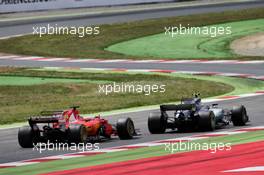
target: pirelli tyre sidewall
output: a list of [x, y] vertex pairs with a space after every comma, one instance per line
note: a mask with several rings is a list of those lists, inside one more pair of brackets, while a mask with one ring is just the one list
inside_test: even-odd
[[155, 134], [157, 134], [164, 133], [166, 129], [167, 125], [167, 120], [165, 116], [160, 112], [153, 112], [149, 114], [148, 121], [148, 128], [150, 132], [150, 133]]
[[122, 118], [118, 119], [118, 120], [116, 124], [116, 127], [117, 133], [119, 137], [121, 140], [132, 139], [135, 133], [135, 129], [134, 124], [131, 118]]
[[231, 118], [234, 126], [242, 126], [247, 125], [245, 124], [249, 121], [249, 117], [248, 119], [246, 108], [242, 105], [240, 106], [234, 106], [232, 110], [231, 111]]
[[87, 138], [87, 133], [85, 127], [82, 125], [76, 124], [69, 126], [68, 135], [68, 140], [70, 144], [73, 143], [77, 143], [75, 144], [82, 143], [86, 142]]
[[211, 131], [215, 130], [216, 125], [215, 116], [213, 112], [211, 111], [200, 111], [199, 113], [198, 126], [200, 130], [207, 131]]
[[31, 148], [33, 147], [34, 139], [34, 132], [30, 126], [25, 126], [20, 128], [19, 127], [18, 134], [18, 141], [19, 145], [23, 148]]

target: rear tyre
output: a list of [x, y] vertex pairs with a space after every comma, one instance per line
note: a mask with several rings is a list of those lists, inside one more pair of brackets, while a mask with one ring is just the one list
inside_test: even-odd
[[232, 113], [231, 118], [234, 126], [242, 126], [246, 125], [247, 121], [248, 123], [249, 118], [248, 118], [246, 109], [242, 104], [241, 106], [237, 106], [233, 107], [232, 111], [231, 111]]
[[118, 135], [121, 140], [132, 139], [135, 133], [134, 123], [133, 122], [131, 118], [121, 118], [119, 119], [118, 120], [116, 125], [117, 133]]
[[87, 135], [85, 127], [82, 125], [71, 125], [69, 128], [68, 135], [70, 144], [71, 143], [82, 143], [86, 142], [87, 138]]
[[150, 113], [148, 119], [148, 128], [150, 132], [150, 133], [155, 134], [160, 134], [165, 132], [167, 124], [167, 119], [159, 112], [152, 112], [154, 113]]
[[31, 127], [29, 126], [26, 126], [19, 128], [18, 135], [18, 139], [19, 145], [23, 148], [31, 148], [33, 147], [33, 143], [34, 133]]
[[199, 116], [198, 125], [201, 130], [206, 131], [211, 131], [215, 130], [216, 124], [215, 120], [215, 116], [213, 112], [211, 111], [201, 111], [203, 112], [199, 112]]

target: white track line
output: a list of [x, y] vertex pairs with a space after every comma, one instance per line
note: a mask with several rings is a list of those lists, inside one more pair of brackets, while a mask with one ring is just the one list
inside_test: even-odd
[[24, 56], [14, 55], [11, 55], [7, 56], [0, 56], [0, 59], [14, 60], [18, 60], [37, 61], [41, 61], [33, 58], [43, 58], [43, 62], [45, 60], [52, 62], [52, 61], [57, 62], [71, 62], [75, 63], [82, 62], [86, 62], [105, 63], [144, 63], [173, 64], [264, 64], [264, 60], [249, 60], [245, 61], [233, 60], [139, 60], [119, 59], [93, 59], [81, 59], [61, 58], [47, 58], [41, 57], [35, 56], [37, 57], [29, 56], [31, 57]]
[[0, 56], [0, 59], [10, 59], [19, 58], [17, 56]]
[[247, 173], [254, 172], [264, 172], [264, 166], [257, 166], [253, 167], [249, 167], [237, 169], [224, 171], [222, 172], [249, 172]]
[[5, 166], [22, 166], [36, 164], [39, 162], [10, 162], [12, 163], [8, 163], [0, 164], [0, 169], [2, 165], [2, 167]]
[[[232, 135], [239, 134], [249, 132], [254, 132], [249, 130], [252, 129], [264, 129], [264, 126], [258, 126], [254, 127], [242, 128], [243, 129], [250, 129], [247, 131], [238, 131], [234, 130], [217, 132], [213, 132], [195, 135], [185, 137], [168, 139], [162, 140], [158, 140], [150, 142], [140, 143], [130, 145], [126, 145], [115, 147], [97, 150], [88, 151], [84, 152], [81, 152], [66, 154], [55, 156], [44, 157], [40, 158], [25, 160], [14, 162], [0, 164], [0, 170], [1, 168], [17, 166], [22, 166], [40, 163], [46, 160], [48, 161], [59, 160], [81, 157], [87, 156], [83, 154], [86, 153], [109, 153], [114, 152], [125, 151], [129, 150], [129, 147], [136, 149], [138, 149], [134, 147], [143, 147], [160, 146], [164, 145], [169, 141], [190, 141], [204, 139], [209, 138], [205, 135], [211, 136], [209, 135], [223, 135], [221, 134]], [[124, 147], [128, 148], [126, 149], [122, 148]]]
[[100, 60], [98, 59], [68, 59], [70, 60], [66, 60], [65, 62], [76, 63], [81, 62], [79, 63], [86, 62], [97, 62]]
[[65, 61], [70, 60], [67, 58], [45, 58], [41, 59], [41, 58], [35, 61], [39, 61], [52, 62]]
[[29, 57], [18, 57], [11, 59], [13, 60], [17, 60], [26, 61], [31, 60], [29, 61], [34, 60], [35, 62], [35, 59], [45, 59], [43, 57], [39, 57], [35, 56], [37, 57], [31, 56]]
[[264, 61], [260, 60], [255, 60], [257, 61], [251, 60], [253, 61], [240, 61], [236, 64], [264, 64]]

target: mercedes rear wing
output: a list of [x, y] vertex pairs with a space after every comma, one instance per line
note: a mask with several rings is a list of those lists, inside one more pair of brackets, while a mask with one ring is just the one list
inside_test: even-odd
[[172, 105], [162, 105], [161, 104], [160, 109], [162, 112], [171, 111], [187, 110], [195, 110], [196, 107], [195, 104], [182, 104], [176, 105], [170, 104]]

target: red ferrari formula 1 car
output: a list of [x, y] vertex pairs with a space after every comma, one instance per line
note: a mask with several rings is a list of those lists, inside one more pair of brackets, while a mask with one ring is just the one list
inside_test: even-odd
[[25, 126], [19, 129], [18, 134], [18, 140], [21, 147], [26, 148], [32, 148], [34, 143], [51, 141], [49, 142], [64, 142], [73, 143], [92, 142], [99, 141], [103, 139], [110, 139], [112, 135], [118, 135], [120, 139], [132, 139], [136, 134], [133, 121], [129, 118], [122, 118], [118, 119], [116, 125], [111, 125], [107, 120], [102, 118], [98, 116], [91, 118], [84, 118], [79, 115], [78, 106], [74, 106], [67, 110], [61, 111], [49, 111], [41, 112], [41, 115], [39, 116], [30, 117], [28, 121], [30, 126]]

